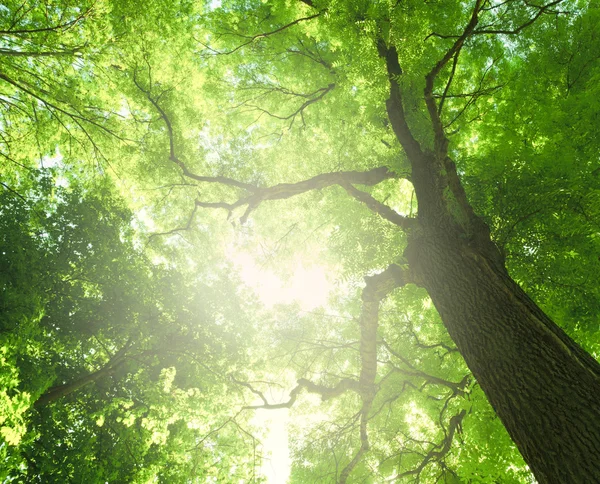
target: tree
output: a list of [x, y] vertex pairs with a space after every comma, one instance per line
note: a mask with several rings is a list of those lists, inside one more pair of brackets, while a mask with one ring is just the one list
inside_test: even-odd
[[[596, 322], [597, 234], [597, 136], [588, 129], [597, 113], [596, 87], [600, 55], [595, 39], [599, 20], [598, 5], [563, 1], [535, 4], [528, 2], [326, 2], [305, 0], [291, 5], [231, 2], [208, 6], [202, 17], [164, 17], [183, 31], [111, 51], [119, 61], [115, 81], [127, 102], [126, 122], [137, 134], [134, 156], [113, 158], [110, 163], [140, 189], [159, 184], [158, 190], [130, 197], [130, 206], [144, 209], [158, 229], [148, 240], [148, 251], [180, 261], [189, 256], [189, 246], [202, 250], [229, 230], [217, 221], [224, 209], [236, 227], [249, 226], [273, 248], [302, 246], [315, 232], [349, 281], [367, 273], [363, 285], [338, 296], [335, 305], [345, 322], [322, 324], [326, 317], [297, 314], [291, 327], [276, 315], [259, 329], [272, 345], [249, 366], [231, 371], [231, 383], [251, 397], [243, 409], [302, 407], [303, 392], [319, 395], [337, 425], [320, 424], [296, 442], [296, 456], [312, 465], [297, 465], [292, 476], [300, 482], [324, 481], [424, 479], [451, 482], [479, 478], [494, 481], [492, 465], [464, 464], [460, 451], [471, 457], [486, 447], [481, 440], [461, 437], [485, 427], [481, 388], [539, 483], [598, 481], [600, 366], [590, 353], [598, 351]], [[274, 403], [267, 395], [283, 352], [296, 379], [288, 398]], [[520, 480], [528, 479], [505, 445], [495, 472]], [[398, 416], [409, 408], [428, 416], [431, 426], [408, 425]], [[456, 357], [459, 351], [477, 384]], [[562, 330], [543, 310], [561, 320]], [[429, 296], [438, 314], [426, 307]], [[440, 317], [447, 334], [434, 322]]]
[[[255, 465], [248, 457], [247, 446], [254, 444], [238, 437], [246, 422], [240, 417], [217, 435], [207, 435], [211, 427], [232, 419], [229, 414], [237, 404], [225, 405], [226, 398], [219, 393], [227, 382], [225, 374], [241, 359], [242, 342], [251, 338], [247, 323], [235, 329], [226, 324], [214, 324], [214, 313], [233, 314], [243, 322], [245, 308], [230, 291], [235, 289], [228, 280], [215, 281], [210, 288], [201, 286], [192, 276], [185, 277], [172, 268], [151, 264], [132, 244], [131, 215], [106, 178], [84, 188], [82, 176], [70, 180], [68, 170], [56, 169], [39, 171], [34, 180], [22, 180], [19, 192], [3, 191], [0, 218], [2, 226], [2, 306], [0, 311], [3, 378], [2, 403], [0, 407], [3, 468], [2, 479], [20, 479], [28, 482], [109, 481], [143, 481], [159, 474], [163, 480], [180, 480], [189, 475], [208, 478], [235, 470], [232, 475], [242, 478], [253, 473]], [[203, 444], [229, 447], [225, 457], [204, 448]], [[213, 407], [216, 392], [223, 407]], [[214, 469], [214, 461], [220, 462], [222, 468]]]

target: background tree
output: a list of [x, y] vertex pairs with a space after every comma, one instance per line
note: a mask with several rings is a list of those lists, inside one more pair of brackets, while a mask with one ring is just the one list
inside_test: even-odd
[[[212, 427], [230, 419], [236, 403], [226, 404], [222, 392], [228, 370], [242, 362], [245, 343], [251, 336], [248, 324], [231, 327], [232, 314], [241, 323], [246, 307], [235, 297], [235, 288], [228, 280], [214, 281], [211, 288], [166, 266], [152, 265], [132, 243], [131, 215], [106, 180], [94, 188], [84, 188], [73, 184], [54, 186], [59, 175], [41, 172], [31, 192], [20, 190], [28, 199], [7, 191], [3, 192], [3, 270], [2, 347], [8, 382], [4, 386], [2, 437], [11, 447], [3, 446], [6, 477], [18, 478], [33, 482], [61, 482], [85, 479], [95, 481], [144, 481], [158, 474], [166, 481], [188, 475], [206, 478], [225, 474], [240, 477], [253, 472], [253, 462], [245, 462], [249, 442], [237, 436], [245, 421], [241, 417], [217, 435], [207, 435]], [[221, 444], [228, 446], [226, 455], [199, 444], [201, 440], [219, 450]]]

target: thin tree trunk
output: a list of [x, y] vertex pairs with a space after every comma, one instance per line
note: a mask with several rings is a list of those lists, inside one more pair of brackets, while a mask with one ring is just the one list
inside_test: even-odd
[[50, 388], [45, 392], [35, 401], [34, 406], [38, 408], [49, 404], [78, 390], [88, 384], [96, 381], [113, 373], [117, 368], [123, 364], [126, 360], [122, 358], [118, 358], [110, 361], [102, 368], [73, 381], [68, 383], [54, 386]]
[[[123, 364], [127, 361], [128, 352], [134, 345], [133, 338], [130, 337], [128, 341], [109, 359], [102, 368], [83, 376], [71, 382], [51, 387], [44, 392], [34, 403], [34, 406], [39, 407], [52, 403], [59, 399], [76, 391], [88, 384], [96, 381], [112, 374]], [[150, 350], [138, 354], [138, 356], [144, 354], [150, 354], [154, 352]]]

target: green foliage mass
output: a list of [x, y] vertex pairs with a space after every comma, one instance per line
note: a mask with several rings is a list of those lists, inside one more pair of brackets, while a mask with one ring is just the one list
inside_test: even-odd
[[[321, 174], [387, 167], [399, 176], [361, 189], [407, 218], [418, 214], [407, 161], [386, 118], [389, 78], [377, 49], [378, 38], [398, 47], [406, 119], [423, 146], [434, 146], [422, 97], [426, 75], [468, 24], [473, 4], [457, 0], [421, 1], [131, 1], [5, 1], [0, 10], [0, 482], [124, 482], [264, 482], [263, 430], [248, 407], [284, 403], [301, 378], [329, 388], [361, 374], [360, 327], [364, 278], [402, 261], [406, 235], [346, 193], [342, 186], [331, 186], [276, 200], [259, 200], [242, 223], [247, 205], [239, 204], [261, 188], [306, 180]], [[505, 254], [510, 273], [549, 315], [593, 356], [600, 357], [600, 180], [598, 120], [600, 109], [600, 11], [597, 2], [564, 0], [521, 30], [537, 13], [530, 2], [488, 2], [482, 23], [508, 33], [475, 35], [466, 41], [459, 60], [444, 67], [434, 93], [445, 102], [441, 117], [469, 200], [490, 226], [493, 240]], [[392, 293], [380, 306], [376, 392], [368, 423], [370, 449], [351, 473], [350, 482], [533, 483], [529, 470], [458, 353], [425, 291], [411, 285]], [[291, 406], [289, 450], [292, 461], [289, 483], [335, 482], [360, 448], [359, 417], [362, 399], [352, 391], [327, 399], [302, 390]], [[300, 300], [265, 302], [234, 256], [251, 256], [263, 280], [292, 281], [299, 263], [323, 268], [331, 287], [324, 307], [304, 309]], [[454, 419], [465, 414], [448, 439]]]

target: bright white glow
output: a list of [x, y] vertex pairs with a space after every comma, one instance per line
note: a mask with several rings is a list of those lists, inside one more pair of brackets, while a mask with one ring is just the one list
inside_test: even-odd
[[[278, 304], [298, 304], [302, 311], [311, 311], [320, 306], [326, 306], [333, 285], [327, 276], [328, 272], [326, 267], [314, 264], [304, 258], [298, 257], [288, 264], [289, 270], [283, 272], [290, 275], [284, 279], [272, 270], [261, 265], [252, 254], [232, 244], [226, 249], [226, 256], [236, 267], [243, 282], [253, 290], [268, 309]], [[287, 426], [290, 421], [289, 409], [280, 409], [276, 410], [258, 409], [253, 419], [253, 424], [266, 430], [266, 435], [262, 442], [264, 456], [261, 466], [261, 473], [269, 484], [284, 484], [289, 480], [291, 463], [289, 452], [289, 438]], [[273, 401], [281, 401], [275, 395]], [[254, 403], [259, 405], [263, 402], [259, 400]]]
[[41, 161], [41, 166], [44, 168], [50, 168], [60, 166], [62, 166], [63, 157], [58, 148], [55, 151], [54, 156], [44, 156]]
[[257, 410], [252, 422], [256, 425], [267, 429], [266, 437], [262, 440], [264, 456], [261, 467], [261, 473], [266, 479], [268, 484], [285, 484], [289, 478], [290, 472], [291, 462], [289, 454], [289, 447], [287, 427], [287, 423], [289, 419], [289, 409], [282, 409], [272, 410], [263, 409]]
[[240, 271], [240, 275], [245, 284], [252, 288], [266, 307], [271, 308], [277, 304], [286, 304], [297, 303], [303, 311], [310, 311], [326, 304], [331, 288], [331, 284], [323, 267], [314, 265], [306, 265], [300, 258], [294, 262], [290, 278], [285, 282], [271, 270], [260, 267], [249, 253], [239, 252], [235, 254], [230, 253], [229, 256]]

